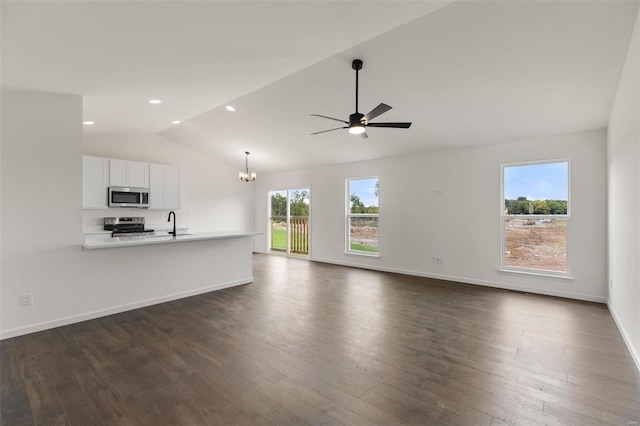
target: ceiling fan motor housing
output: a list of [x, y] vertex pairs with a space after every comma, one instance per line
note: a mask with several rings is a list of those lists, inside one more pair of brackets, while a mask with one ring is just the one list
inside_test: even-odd
[[364, 115], [360, 113], [357, 112], [352, 114], [349, 117], [349, 127], [356, 126], [360, 126], [364, 124]]

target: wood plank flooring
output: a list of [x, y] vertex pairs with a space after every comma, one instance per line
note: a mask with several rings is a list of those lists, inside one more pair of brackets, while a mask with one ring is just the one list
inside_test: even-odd
[[254, 255], [254, 283], [7, 340], [1, 341], [1, 425], [59, 424], [86, 425], [436, 425], [638, 425], [640, 421], [640, 376], [605, 305], [596, 304], [323, 264], [276, 256]]

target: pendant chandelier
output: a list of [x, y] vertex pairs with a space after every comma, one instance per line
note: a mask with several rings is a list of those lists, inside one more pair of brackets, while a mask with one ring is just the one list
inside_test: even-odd
[[246, 156], [245, 167], [244, 171], [240, 171], [239, 176], [240, 180], [246, 182], [255, 181], [257, 176], [255, 172], [249, 173], [248, 164], [248, 157], [250, 153], [251, 152], [245, 151]]

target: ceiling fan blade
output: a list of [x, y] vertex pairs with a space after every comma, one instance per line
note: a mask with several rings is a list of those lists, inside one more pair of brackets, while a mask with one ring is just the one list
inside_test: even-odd
[[314, 135], [319, 134], [336, 130], [342, 129], [346, 129], [349, 127], [337, 127], [339, 128], [335, 128], [327, 130], [311, 133], [311, 135]]
[[378, 116], [392, 109], [392, 107], [383, 103], [380, 103], [380, 104], [364, 116], [364, 120], [368, 121], [373, 119]]
[[322, 115], [318, 114], [311, 114], [311, 116], [314, 116], [323, 118], [332, 120], [341, 122], [345, 124], [349, 124], [348, 122], [340, 119], [335, 118]]
[[388, 123], [368, 123], [367, 122], [366, 127], [374, 127], [393, 128], [408, 128], [410, 127], [412, 123], [410, 122], [390, 122]]

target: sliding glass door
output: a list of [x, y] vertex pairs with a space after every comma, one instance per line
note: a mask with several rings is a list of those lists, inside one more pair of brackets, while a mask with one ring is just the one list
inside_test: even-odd
[[289, 254], [305, 255], [309, 255], [309, 226], [310, 192], [310, 188], [304, 188], [300, 189], [292, 189], [270, 192], [270, 250], [274, 252], [281, 252]]

